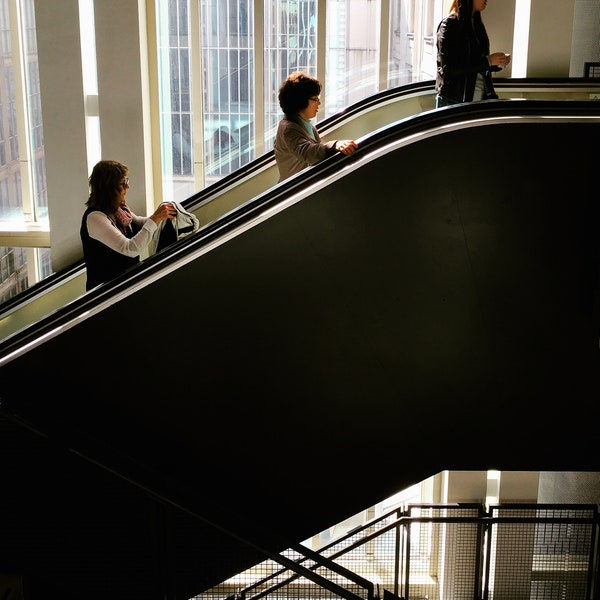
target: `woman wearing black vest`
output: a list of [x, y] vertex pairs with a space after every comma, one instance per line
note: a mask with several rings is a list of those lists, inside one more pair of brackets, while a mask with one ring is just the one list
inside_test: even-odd
[[126, 204], [126, 195], [129, 188], [128, 167], [121, 163], [111, 160], [101, 160], [94, 167], [89, 179], [90, 194], [86, 204], [87, 208], [82, 218], [80, 233], [87, 273], [86, 290], [89, 290], [120, 275], [140, 261], [140, 254], [147, 248], [157, 227], [158, 223], [176, 215], [176, 207], [170, 203], [162, 203], [150, 217], [141, 217], [134, 214]]
[[486, 7], [488, 0], [453, 0], [448, 16], [439, 23], [437, 34], [436, 108], [459, 103], [497, 98], [492, 79], [492, 72], [499, 71], [508, 65], [511, 57], [503, 52], [490, 53], [489, 39], [480, 14]]

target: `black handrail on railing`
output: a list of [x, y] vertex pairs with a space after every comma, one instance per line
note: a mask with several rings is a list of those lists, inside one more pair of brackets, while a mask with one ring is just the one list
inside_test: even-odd
[[[356, 586], [365, 590], [367, 595], [367, 600], [378, 600], [379, 594], [375, 593], [376, 586], [373, 582], [334, 562], [331, 557], [325, 557], [321, 554], [299, 544], [291, 547], [293, 551], [301, 556], [294, 561], [299, 566], [304, 562], [309, 560], [315, 563], [306, 568], [312, 571], [320, 567], [327, 569], [350, 581]], [[274, 592], [281, 589], [302, 577], [301, 573], [292, 571], [292, 574], [281, 581], [274, 582], [267, 590], [255, 593], [251, 596], [253, 600], [257, 600]], [[233, 597], [239, 600], [246, 600], [249, 596], [251, 592], [261, 585], [285, 573], [288, 569], [281, 569], [261, 581], [247, 587], [238, 594], [234, 594]]]
[[[481, 504], [416, 504], [388, 512], [315, 551], [299, 546], [290, 549], [301, 556], [293, 562], [298, 566], [310, 559], [315, 563], [307, 567], [311, 571], [323, 566], [358, 585], [369, 600], [373, 598], [411, 600], [442, 597], [438, 587], [454, 588], [453, 596], [485, 600], [496, 595], [523, 596], [523, 589], [531, 600], [567, 597], [571, 600], [593, 600], [598, 598], [599, 583], [598, 564], [598, 528], [600, 524], [597, 505], [581, 504], [514, 504], [492, 505], [487, 509]], [[293, 597], [296, 593], [286, 593], [285, 587], [301, 579], [301, 574], [274, 566], [271, 571], [249, 585], [232, 593], [225, 583], [195, 597], [204, 600], [220, 598], [251, 600], [276, 595], [277, 599]], [[393, 532], [396, 540], [390, 553], [393, 565], [386, 563], [385, 551], [367, 561], [348, 556], [355, 551], [380, 544], [388, 532]], [[341, 569], [336, 560], [346, 561], [364, 569], [368, 563], [384, 565], [383, 571], [394, 574], [388, 578], [374, 571], [367, 576], [356, 577]], [[302, 586], [303, 598], [323, 599], [319, 589], [306, 584]]]

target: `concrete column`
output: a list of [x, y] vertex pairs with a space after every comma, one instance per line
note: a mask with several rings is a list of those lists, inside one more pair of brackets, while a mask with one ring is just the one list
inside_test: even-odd
[[[490, 42], [490, 53], [499, 52], [503, 52], [513, 54], [514, 25], [516, 12], [515, 7], [515, 0], [491, 0], [482, 15], [482, 18], [486, 28]], [[494, 79], [500, 78], [511, 77], [512, 65], [505, 69], [494, 73]]]
[[446, 503], [479, 503], [484, 504], [486, 499], [487, 481], [487, 471], [445, 471], [446, 480], [444, 497], [442, 497], [441, 502]]
[[499, 490], [499, 503], [530, 503], [534, 504], [538, 502], [538, 490], [540, 478], [540, 473], [536, 471], [502, 471], [501, 474]]
[[527, 77], [569, 77], [575, 5], [575, 0], [563, 0], [549, 3], [548, 0], [531, 0], [531, 8], [529, 34]]
[[[78, 0], [35, 0], [36, 19], [48, 194], [50, 235], [53, 269], [60, 271], [83, 257], [79, 232], [81, 219], [89, 192], [87, 180], [91, 169], [87, 162], [88, 152], [86, 134], [86, 101], [83, 83]], [[94, 2], [95, 37], [98, 87], [98, 111], [100, 127], [101, 157], [118, 160], [128, 165], [131, 175], [131, 187], [127, 200], [136, 214], [147, 215], [159, 201], [153, 197], [150, 130], [145, 5], [144, 0], [103, 0]]]
[[37, 39], [45, 150], [49, 221], [53, 268], [60, 271], [83, 257], [79, 233], [81, 218], [88, 195], [84, 97], [83, 93], [78, 0], [35, 0]]
[[135, 213], [144, 216], [154, 210], [155, 204], [152, 194], [152, 183], [150, 117], [148, 82], [146, 26], [144, 0], [101, 0], [94, 3], [95, 18], [100, 130], [103, 159], [117, 160], [129, 166], [131, 187], [127, 194], [128, 203]]

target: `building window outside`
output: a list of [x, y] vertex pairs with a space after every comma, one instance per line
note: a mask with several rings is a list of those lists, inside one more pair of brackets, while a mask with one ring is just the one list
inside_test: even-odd
[[[0, 0], [0, 80], [3, 84], [0, 93], [0, 181], [6, 181], [8, 186], [0, 188], [0, 219], [27, 223], [38, 222], [47, 223], [47, 193], [45, 183], [45, 169], [42, 120], [35, 26], [34, 0]], [[21, 26], [20, 30], [12, 24], [19, 16]]]
[[0, 247], [0, 302], [5, 302], [28, 287], [25, 250], [21, 248], [10, 248]]

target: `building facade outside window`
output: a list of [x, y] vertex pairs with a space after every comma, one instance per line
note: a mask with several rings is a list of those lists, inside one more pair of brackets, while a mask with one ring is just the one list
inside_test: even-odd
[[[434, 78], [433, 28], [435, 2], [441, 12], [441, 0], [392, 0], [387, 20], [381, 19], [381, 2], [377, 0], [327, 0], [320, 3], [316, 0], [266, 0], [260, 3], [249, 0], [199, 0], [200, 25], [195, 31], [190, 0], [169, 0], [168, 11], [161, 10], [162, 0], [157, 0], [158, 43], [163, 161], [163, 193], [165, 198], [180, 201], [245, 165], [271, 149], [281, 113], [277, 98], [279, 86], [292, 71], [301, 70], [319, 78], [324, 85], [324, 101], [318, 119], [333, 115], [346, 107], [386, 88]], [[192, 68], [195, 42], [200, 50], [199, 69]], [[386, 81], [380, 81], [382, 55], [388, 57], [385, 67]], [[255, 13], [257, 5], [261, 10], [258, 20]], [[194, 152], [203, 153], [199, 159]]]

